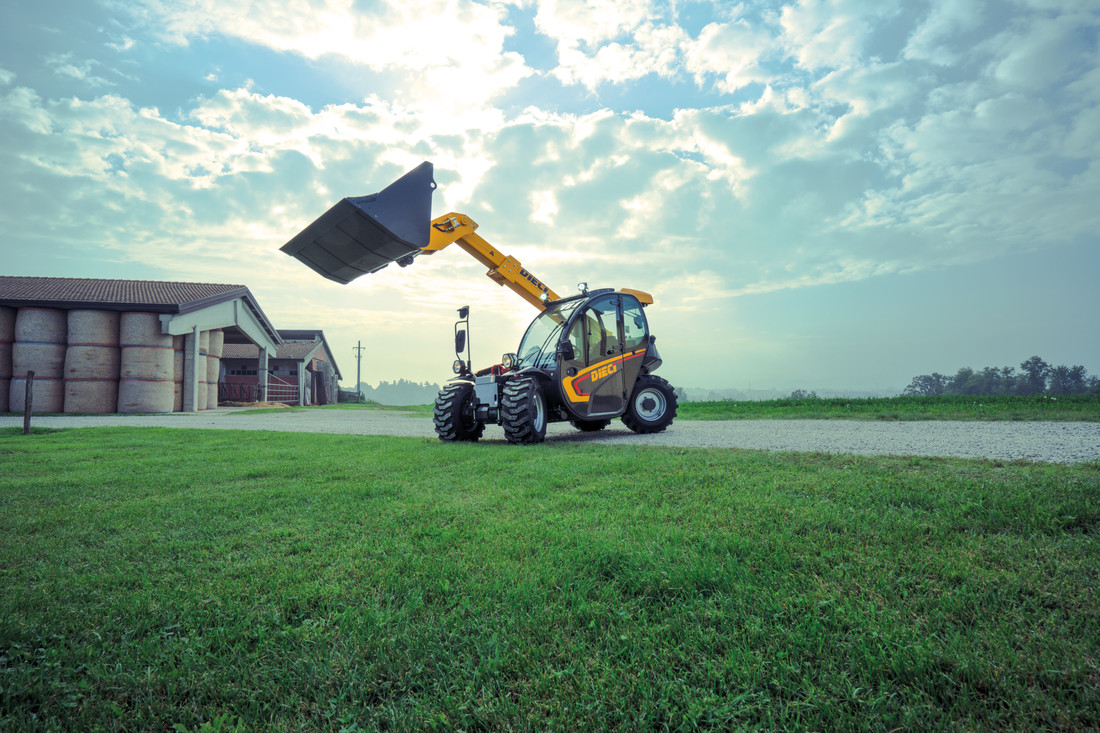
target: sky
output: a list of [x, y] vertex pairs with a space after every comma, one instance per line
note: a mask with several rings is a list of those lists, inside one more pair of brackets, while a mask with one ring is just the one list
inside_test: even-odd
[[481, 235], [564, 296], [579, 284], [649, 291], [656, 302], [646, 310], [668, 381], [685, 388], [901, 390], [917, 374], [1018, 364], [1031, 356], [1100, 372], [1100, 5], [1094, 0], [791, 0], [741, 2], [630, 0], [13, 0], [0, 9], [0, 274], [246, 284], [276, 328], [322, 328], [348, 387], [355, 381], [354, 346], [363, 343], [362, 380], [442, 382], [451, 376], [455, 308], [470, 304], [474, 366], [486, 366], [514, 349], [537, 310], [484, 276], [484, 268], [456, 247], [338, 286], [278, 250], [342, 197], [374, 193], [426, 159], [435, 165], [434, 216], [456, 211], [473, 217]]

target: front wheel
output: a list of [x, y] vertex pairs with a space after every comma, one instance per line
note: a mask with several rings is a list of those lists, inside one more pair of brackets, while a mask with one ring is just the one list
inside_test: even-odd
[[484, 423], [478, 421], [474, 413], [473, 394], [473, 384], [462, 382], [445, 385], [437, 395], [433, 412], [433, 420], [438, 437], [445, 441], [458, 441], [473, 442], [481, 438], [485, 428]]
[[652, 375], [645, 375], [638, 378], [626, 411], [622, 417], [622, 422], [632, 431], [643, 434], [660, 432], [673, 422], [677, 411], [678, 401], [672, 386], [663, 378]]
[[510, 381], [503, 387], [502, 406], [503, 426], [506, 439], [512, 444], [530, 444], [542, 442], [545, 438], [547, 423], [547, 410], [545, 397], [541, 385], [535, 377], [521, 377]]

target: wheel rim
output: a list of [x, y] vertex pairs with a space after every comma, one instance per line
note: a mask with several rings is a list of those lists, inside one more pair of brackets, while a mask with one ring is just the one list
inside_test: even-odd
[[545, 409], [543, 400], [541, 394], [535, 393], [532, 400], [534, 413], [532, 419], [532, 425], [536, 432], [542, 431], [545, 421]]
[[636, 396], [634, 404], [634, 408], [637, 415], [642, 419], [650, 422], [658, 420], [663, 416], [667, 407], [667, 401], [664, 395], [661, 391], [654, 389], [645, 389]]

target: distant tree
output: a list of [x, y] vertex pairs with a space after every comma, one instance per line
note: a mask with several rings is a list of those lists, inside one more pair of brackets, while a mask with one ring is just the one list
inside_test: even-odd
[[1079, 365], [1068, 367], [1064, 365], [1049, 368], [1048, 376], [1050, 393], [1056, 395], [1063, 395], [1082, 394], [1089, 390], [1089, 378], [1085, 368]]
[[933, 396], [945, 394], [944, 393], [949, 381], [945, 375], [935, 372], [929, 375], [919, 375], [913, 378], [911, 382], [905, 389], [903, 393], [908, 396]]
[[796, 389], [790, 394], [789, 399], [799, 400], [806, 399], [817, 399], [816, 392], [813, 391], [807, 392], [801, 389]]
[[1010, 394], [1033, 395], [1048, 393], [1058, 395], [1089, 394], [1100, 394], [1100, 378], [1088, 375], [1084, 366], [1051, 366], [1038, 356], [1034, 356], [1021, 364], [1022, 373], [1017, 373], [1014, 367], [986, 367], [978, 371], [968, 367], [960, 368], [952, 378], [936, 373], [914, 377], [903, 393], [908, 396], [932, 396], [942, 394], [967, 395], [1006, 395]]
[[688, 401], [687, 392], [681, 387], [674, 387], [674, 394], [676, 395], [678, 402], [682, 403]]
[[1040, 394], [1045, 391], [1050, 368], [1046, 362], [1038, 356], [1033, 356], [1019, 365], [1024, 373], [1018, 390], [1019, 394]]
[[978, 385], [973, 369], [969, 367], [963, 367], [958, 370], [954, 376], [950, 380], [945, 391], [950, 394], [962, 395], [977, 394]]

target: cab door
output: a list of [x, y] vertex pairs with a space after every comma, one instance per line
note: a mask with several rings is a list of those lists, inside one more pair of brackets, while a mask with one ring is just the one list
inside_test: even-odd
[[577, 417], [583, 419], [616, 416], [622, 413], [626, 400], [623, 361], [624, 352], [621, 295], [610, 294], [596, 298], [573, 317], [566, 337], [572, 347], [573, 359], [563, 359], [560, 374], [563, 400]]

